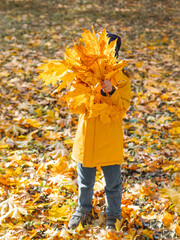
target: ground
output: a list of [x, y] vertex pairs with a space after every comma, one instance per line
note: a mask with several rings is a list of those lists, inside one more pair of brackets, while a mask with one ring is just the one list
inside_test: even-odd
[[[179, 239], [180, 235], [179, 201], [180, 191], [180, 182], [178, 152], [180, 127], [179, 122], [180, 113], [178, 104], [179, 70], [179, 60], [178, 39], [179, 35], [178, 22], [178, 1], [168, 0], [153, 1], [145, 0], [140, 1], [78, 0], [51, 1], [29, 0], [2, 0], [0, 4], [0, 39], [1, 43], [0, 56], [1, 71], [0, 76], [0, 187], [0, 239], [134, 239], [138, 240], [159, 239]], [[74, 137], [77, 126], [78, 116], [69, 112], [65, 103], [59, 96], [65, 93], [65, 89], [58, 95], [53, 93], [53, 86], [44, 87], [39, 77], [37, 68], [44, 60], [55, 59], [63, 59], [65, 48], [72, 47], [81, 35], [83, 28], [90, 29], [92, 24], [97, 32], [105, 28], [110, 31], [121, 36], [122, 44], [119, 59], [129, 59], [129, 66], [134, 74], [131, 80], [132, 88], [132, 96], [131, 105], [124, 120], [124, 162], [122, 166], [123, 186], [123, 197], [122, 201], [123, 221], [117, 224], [117, 233], [109, 233], [105, 231], [105, 219], [103, 215], [105, 200], [103, 184], [103, 176], [100, 168], [98, 168], [94, 193], [92, 217], [84, 228], [79, 227], [73, 231], [67, 230], [68, 221], [77, 204], [77, 182], [76, 163], [71, 160], [71, 151]]]

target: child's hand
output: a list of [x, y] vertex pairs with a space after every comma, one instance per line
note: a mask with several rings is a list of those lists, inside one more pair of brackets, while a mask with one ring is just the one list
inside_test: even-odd
[[101, 80], [101, 85], [103, 89], [104, 92], [111, 92], [113, 88], [111, 82], [108, 80], [103, 80], [102, 82]]

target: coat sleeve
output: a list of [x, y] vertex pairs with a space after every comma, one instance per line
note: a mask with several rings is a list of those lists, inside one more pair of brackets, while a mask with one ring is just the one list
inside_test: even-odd
[[[85, 105], [86, 104], [82, 102], [81, 104], [81, 100], [82, 96], [80, 96], [82, 95], [71, 98], [68, 101], [67, 99], [67, 104], [70, 111], [75, 114], [82, 114], [86, 113], [87, 109]], [[74, 89], [74, 87], [72, 87], [71, 86], [70, 91], [73, 91]]]
[[102, 102], [104, 102], [109, 103], [108, 97], [109, 99], [110, 97], [110, 102], [113, 103], [111, 104], [117, 106], [119, 109], [124, 111], [125, 114], [128, 109], [130, 104], [131, 94], [131, 87], [130, 80], [125, 74], [121, 82], [121, 83], [114, 87], [116, 88], [115, 92], [112, 95], [108, 96], [101, 96]]

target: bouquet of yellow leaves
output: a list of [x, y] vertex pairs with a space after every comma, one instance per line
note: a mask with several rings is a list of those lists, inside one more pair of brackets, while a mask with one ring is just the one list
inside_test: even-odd
[[99, 33], [99, 37], [98, 40], [93, 27], [92, 28], [92, 32], [89, 30], [84, 30], [78, 44], [76, 44], [70, 49], [65, 49], [65, 55], [64, 60], [52, 60], [42, 64], [39, 68], [41, 71], [39, 77], [43, 79], [45, 85], [51, 84], [55, 86], [59, 81], [59, 85], [56, 90], [60, 90], [66, 87], [71, 89], [64, 97], [68, 104], [70, 111], [79, 106], [84, 106], [88, 117], [95, 117], [99, 114], [101, 119], [106, 116], [106, 122], [110, 122], [112, 116], [116, 118], [118, 111], [117, 107], [113, 106], [109, 100], [109, 104], [105, 103], [100, 103], [101, 80], [109, 79], [113, 85], [119, 84], [117, 75], [128, 63], [125, 59], [118, 62], [115, 56], [115, 52], [116, 40], [109, 43], [108, 45], [109, 40], [105, 29]]

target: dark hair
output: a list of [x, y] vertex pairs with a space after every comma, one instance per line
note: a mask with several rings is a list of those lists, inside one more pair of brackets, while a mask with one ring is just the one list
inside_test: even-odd
[[110, 43], [111, 42], [117, 39], [117, 41], [115, 51], [115, 57], [118, 58], [118, 53], [120, 49], [121, 45], [121, 39], [118, 35], [114, 34], [111, 33], [107, 31], [107, 35], [110, 39], [109, 40], [109, 45]]

